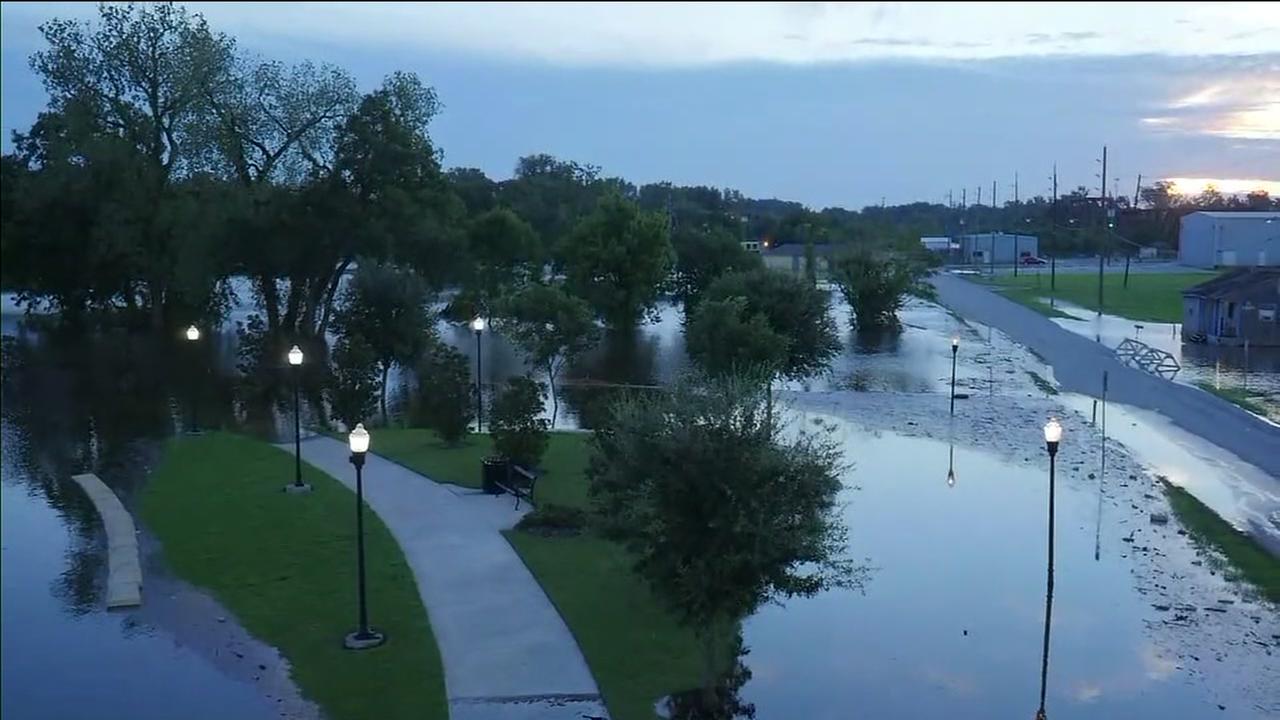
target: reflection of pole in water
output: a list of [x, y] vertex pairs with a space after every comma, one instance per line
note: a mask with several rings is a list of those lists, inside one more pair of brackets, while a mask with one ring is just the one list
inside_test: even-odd
[[1100, 560], [1100, 534], [1103, 490], [1105, 483], [1105, 458], [1107, 433], [1106, 428], [1106, 400], [1108, 389], [1108, 372], [1104, 370], [1102, 385], [1101, 445], [1100, 460], [1097, 515], [1095, 533], [1095, 561]]
[[954, 470], [954, 419], [952, 419], [949, 425], [949, 467], [946, 479], [948, 487], [954, 487], [956, 482]]

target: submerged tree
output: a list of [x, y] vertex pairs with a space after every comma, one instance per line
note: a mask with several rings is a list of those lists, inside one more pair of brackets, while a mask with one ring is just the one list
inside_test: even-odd
[[721, 656], [739, 622], [767, 602], [793, 596], [811, 596], [826, 589], [856, 583], [860, 572], [845, 556], [845, 534], [835, 501], [840, 490], [841, 452], [828, 435], [803, 432], [786, 433], [769, 419], [764, 390], [758, 383], [726, 379], [717, 381], [685, 379], [666, 393], [623, 401], [614, 407], [609, 423], [593, 435], [588, 475], [595, 517], [607, 534], [622, 541], [636, 559], [635, 569], [684, 625], [696, 633], [704, 645], [704, 687], [710, 692], [729, 659]]
[[682, 228], [672, 236], [676, 259], [673, 287], [674, 296], [684, 305], [687, 319], [691, 315], [702, 294], [718, 277], [729, 272], [751, 270], [761, 266], [759, 255], [744, 249], [731, 232], [724, 228], [694, 229]]
[[336, 331], [340, 339], [359, 339], [371, 349], [377, 362], [380, 379], [379, 399], [383, 424], [388, 420], [386, 391], [389, 372], [393, 366], [410, 367], [433, 337], [434, 327], [428, 317], [428, 292], [422, 280], [411, 270], [373, 261], [363, 261], [351, 278], [336, 318]]
[[859, 328], [893, 328], [899, 325], [897, 314], [909, 293], [929, 293], [932, 289], [925, 286], [923, 280], [929, 271], [924, 266], [907, 258], [890, 255], [875, 255], [867, 251], [859, 251], [837, 259], [832, 270], [832, 277], [850, 308]]
[[558, 287], [547, 285], [532, 285], [511, 298], [501, 306], [499, 326], [527, 357], [529, 362], [546, 373], [553, 405], [551, 424], [554, 428], [558, 411], [558, 398], [556, 394], [556, 380], [564, 367], [596, 343], [600, 335], [589, 306], [585, 301], [566, 293]]

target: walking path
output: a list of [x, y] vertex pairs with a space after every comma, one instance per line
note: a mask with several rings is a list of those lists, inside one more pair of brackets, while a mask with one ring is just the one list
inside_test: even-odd
[[71, 477], [85, 491], [100, 515], [106, 532], [108, 548], [108, 575], [106, 595], [106, 604], [108, 608], [128, 607], [141, 605], [141, 594], [142, 578], [135, 524], [131, 516], [114, 493], [95, 474], [79, 474]]
[[1109, 376], [1108, 399], [1161, 413], [1176, 425], [1222, 448], [1280, 480], [1280, 429], [1224, 400], [1196, 388], [1172, 382], [1121, 363], [1109, 348], [1067, 330], [1032, 310], [1005, 298], [986, 287], [939, 272], [932, 280], [941, 302], [962, 316], [996, 327], [1015, 341], [1033, 350], [1053, 367], [1055, 377], [1064, 389], [1096, 397], [1100, 395], [1102, 372], [1107, 371]]
[[[364, 467], [364, 498], [371, 509], [377, 513], [401, 547], [414, 574], [440, 650], [451, 717], [455, 720], [556, 720], [606, 716], [598, 688], [570, 631], [525, 565], [499, 531], [512, 527], [520, 516], [508, 497], [492, 497], [473, 490], [438, 483], [370, 452]], [[319, 435], [302, 442], [302, 458], [354, 489], [355, 480], [346, 444]], [[377, 601], [371, 607], [372, 622], [377, 623]], [[292, 445], [279, 446], [292, 452]]]

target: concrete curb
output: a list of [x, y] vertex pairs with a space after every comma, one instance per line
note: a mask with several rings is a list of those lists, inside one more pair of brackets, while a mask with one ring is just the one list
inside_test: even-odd
[[106, 604], [108, 608], [129, 607], [141, 605], [142, 577], [135, 524], [131, 516], [115, 494], [95, 474], [79, 474], [71, 477], [87, 494], [101, 517], [107, 536], [108, 558], [108, 575]]

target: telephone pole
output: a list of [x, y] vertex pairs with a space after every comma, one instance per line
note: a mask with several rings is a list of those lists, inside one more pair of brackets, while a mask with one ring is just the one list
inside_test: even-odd
[[1134, 199], [1133, 206], [1135, 209], [1138, 207], [1140, 200], [1140, 196], [1142, 175], [1138, 173], [1135, 189]]
[[[1100, 186], [1100, 205], [1102, 212], [1102, 222], [1104, 228], [1106, 223], [1106, 194], [1105, 189], [1107, 177], [1107, 146], [1104, 144], [1101, 158], [1102, 172]], [[1097, 315], [1103, 314], [1104, 300], [1103, 287], [1105, 246], [1099, 246], [1098, 293], [1098, 304]], [[1101, 241], [1105, 244], [1105, 237], [1100, 236]]]
[[1015, 205], [1019, 203], [1019, 178], [1018, 173], [1019, 172], [1015, 171], [1014, 184], [1014, 201]]

